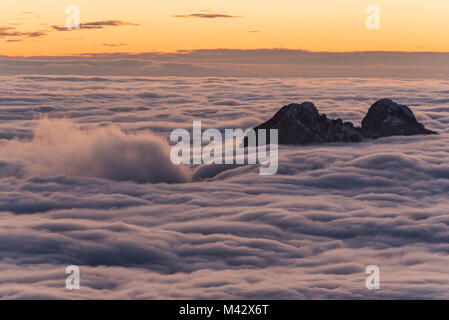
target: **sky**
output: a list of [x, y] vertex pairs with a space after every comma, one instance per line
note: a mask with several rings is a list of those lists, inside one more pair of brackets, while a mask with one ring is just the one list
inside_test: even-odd
[[[331, 52], [372, 51], [388, 51], [449, 52], [449, 1], [445, 0], [337, 0], [228, 0], [224, 1], [208, 0], [171, 0], [167, 1], [115, 0], [83, 0], [71, 1], [37, 0], [2, 0], [0, 6], [0, 56], [40, 56], [73, 55], [88, 53], [111, 53], [174, 52], [180, 50], [215, 49], [220, 48], [242, 49], [281, 48]], [[80, 12], [81, 29], [68, 31], [65, 27], [67, 5], [78, 5]], [[378, 5], [380, 16], [380, 29], [369, 30], [365, 22], [369, 15], [365, 11], [368, 5]]]

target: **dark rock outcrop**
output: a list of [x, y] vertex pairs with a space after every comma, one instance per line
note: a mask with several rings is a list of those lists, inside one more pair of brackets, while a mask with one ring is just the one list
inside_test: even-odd
[[436, 134], [434, 132], [427, 129], [420, 123], [416, 119], [412, 111], [407, 106], [398, 104], [389, 99], [382, 99], [373, 104], [368, 111], [368, 112], [362, 121], [362, 129], [365, 135], [373, 138], [400, 135]]
[[[359, 130], [355, 129], [351, 123], [345, 123], [340, 119], [335, 120], [327, 118], [325, 114], [320, 115], [313, 103], [309, 102], [305, 102], [301, 104], [290, 104], [281, 108], [270, 120], [254, 128], [256, 132], [260, 129], [278, 129], [278, 144], [304, 144], [330, 142], [343, 141], [361, 141], [362, 136]], [[244, 144], [247, 145], [247, 140]]]
[[[423, 125], [417, 121], [411, 110], [406, 106], [397, 104], [388, 99], [382, 99], [372, 105], [362, 122], [362, 127], [356, 127], [350, 122], [344, 122], [340, 119], [330, 119], [324, 114], [320, 114], [313, 103], [309, 102], [305, 102], [301, 104], [290, 104], [283, 107], [269, 120], [254, 128], [256, 132], [260, 129], [278, 129], [278, 144], [307, 144], [331, 142], [359, 142], [366, 138], [374, 138], [398, 135], [435, 134], [435, 132], [425, 129]], [[248, 147], [248, 140], [246, 137], [243, 144]], [[268, 131], [267, 133], [267, 143], [270, 143]]]

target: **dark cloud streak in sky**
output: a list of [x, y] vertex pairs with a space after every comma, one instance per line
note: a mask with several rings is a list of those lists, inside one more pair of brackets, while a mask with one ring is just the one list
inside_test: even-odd
[[196, 18], [207, 19], [226, 18], [241, 18], [241, 16], [236, 16], [224, 14], [214, 13], [195, 13], [191, 14], [175, 15], [172, 17], [179, 18]]
[[[38, 38], [46, 36], [49, 33], [53, 31], [72, 31], [78, 29], [69, 29], [64, 26], [58, 26], [54, 25], [48, 30], [26, 31], [28, 32], [18, 31], [16, 27], [8, 26], [0, 26], [0, 39], [5, 37], [14, 38], [22, 38], [20, 39], [15, 39], [18, 41], [22, 40], [25, 38]], [[90, 22], [84, 23], [80, 25], [80, 29], [84, 30], [103, 29], [109, 27], [132, 26], [137, 26], [140, 24], [136, 24], [118, 20], [108, 20], [104, 21], [100, 21]], [[16, 42], [14, 41], [6, 41], [9, 42]]]
[[[118, 20], [108, 20], [106, 21], [99, 21], [93, 22], [81, 23], [79, 29], [103, 29], [107, 27], [111, 27], [130, 26], [137, 26], [140, 24], [136, 24]], [[78, 30], [76, 29], [68, 29], [67, 27], [63, 26], [58, 26], [54, 25], [53, 24], [52, 29], [58, 31], [69, 31]]]
[[13, 27], [7, 26], [2, 26], [4, 27], [0, 27], [0, 38], [7, 37], [25, 37], [34, 38], [41, 37], [46, 35], [46, 32], [42, 31], [25, 32], [17, 31], [17, 29]]

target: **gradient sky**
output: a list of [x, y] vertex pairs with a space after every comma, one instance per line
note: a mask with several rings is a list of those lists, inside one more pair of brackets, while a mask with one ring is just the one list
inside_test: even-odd
[[[256, 0], [188, 0], [149, 1], [135, 0], [82, 0], [66, 1], [44, 0], [2, 0], [0, 6], [0, 55], [21, 56], [46, 55], [59, 55], [107, 52], [127, 52], [136, 53], [152, 51], [172, 52], [178, 50], [225, 48], [245, 49], [266, 48], [278, 48], [301, 49], [313, 51], [428, 51], [449, 52], [449, 0], [441, 0]], [[77, 4], [81, 11], [81, 24], [94, 23], [95, 28], [70, 31], [57, 31], [53, 26], [64, 27], [67, 16], [64, 9], [71, 4]], [[380, 30], [368, 30], [365, 26], [366, 15], [365, 10], [368, 5], [376, 5], [380, 7], [381, 21]], [[114, 26], [100, 23], [105, 21]]]

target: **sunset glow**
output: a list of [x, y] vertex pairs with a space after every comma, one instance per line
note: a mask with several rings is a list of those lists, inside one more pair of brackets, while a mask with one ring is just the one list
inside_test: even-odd
[[[217, 1], [195, 0], [146, 1], [136, 0], [121, 1], [99, 0], [95, 1], [79, 0], [74, 2], [46, 0], [2, 0], [0, 7], [0, 54], [12, 56], [63, 55], [107, 52], [123, 52], [136, 53], [157, 51], [170, 52], [181, 50], [228, 48], [238, 49], [281, 48], [336, 52], [353, 51], [426, 51], [449, 52], [449, 2], [445, 0], [430, 0], [425, 2], [416, 0], [375, 1], [361, 0], [277, 0], [244, 1], [238, 0]], [[67, 31], [62, 29], [68, 16], [64, 11], [69, 4], [76, 4], [80, 9], [81, 23], [98, 23], [97, 28]], [[380, 30], [368, 30], [365, 25], [368, 14], [364, 11], [368, 5], [377, 5], [380, 9]], [[112, 22], [117, 24], [103, 26], [100, 22]]]

